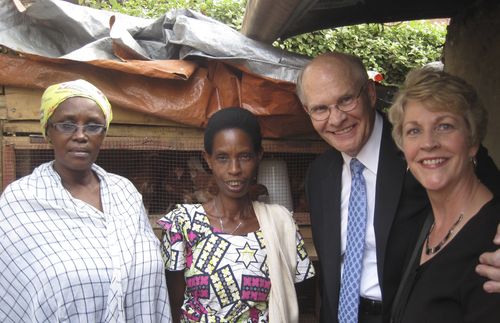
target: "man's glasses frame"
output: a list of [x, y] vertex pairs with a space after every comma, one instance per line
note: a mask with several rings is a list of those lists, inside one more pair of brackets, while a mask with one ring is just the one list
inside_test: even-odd
[[366, 80], [360, 88], [356, 96], [350, 96], [343, 98], [338, 102], [334, 104], [328, 106], [324, 105], [311, 108], [308, 113], [313, 120], [318, 121], [322, 121], [326, 120], [330, 117], [332, 108], [335, 108], [340, 111], [345, 112], [349, 112], [353, 110], [357, 107], [359, 99], [361, 94], [370, 80]]

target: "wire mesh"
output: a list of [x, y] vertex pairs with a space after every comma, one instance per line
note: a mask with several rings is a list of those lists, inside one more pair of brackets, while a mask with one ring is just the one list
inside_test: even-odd
[[[128, 144], [126, 139], [116, 144], [108, 145], [102, 148], [97, 159], [96, 163], [109, 172], [121, 175], [131, 180], [143, 196], [144, 204], [150, 215], [159, 215], [167, 213], [178, 203], [189, 203], [204, 202], [210, 199], [216, 192], [215, 184], [209, 169], [203, 158], [199, 147], [184, 147], [180, 149], [173, 149], [161, 144], [155, 145], [150, 143], [142, 148], [135, 143]], [[286, 164], [287, 179], [273, 182], [273, 187], [267, 187], [260, 183], [253, 198], [274, 203], [269, 193], [280, 195], [290, 195], [292, 212], [307, 212], [307, 207], [305, 202], [304, 179], [308, 165], [317, 155], [313, 153], [264, 152], [263, 160], [272, 160], [281, 161]], [[53, 150], [46, 146], [42, 149], [36, 147], [19, 149], [14, 148], [14, 160], [15, 180], [32, 172], [35, 167], [54, 158]], [[9, 172], [9, 160], [4, 158], [4, 175]]]
[[[144, 203], [156, 234], [159, 238], [162, 232], [155, 224], [157, 218], [171, 210], [178, 203], [206, 202], [215, 193], [212, 175], [202, 156], [200, 138], [191, 140], [184, 138], [173, 143], [169, 140], [158, 140], [130, 138], [107, 138], [102, 146], [96, 163], [109, 172], [121, 175], [131, 180], [143, 196]], [[272, 202], [271, 198], [289, 195], [294, 213], [302, 234], [307, 244], [311, 245], [311, 235], [305, 199], [304, 180], [308, 166], [316, 157], [319, 152], [313, 149], [308, 152], [299, 152], [300, 148], [292, 147], [292, 152], [283, 152], [283, 145], [274, 146], [267, 144], [262, 161], [278, 161], [286, 165], [286, 179], [267, 182], [268, 187], [256, 186], [259, 190], [254, 191], [254, 199]], [[13, 181], [31, 173], [38, 165], [53, 160], [55, 154], [47, 143], [19, 144], [3, 142], [3, 187]], [[318, 322], [317, 310], [318, 306], [317, 276], [296, 286], [299, 300], [301, 323]]]

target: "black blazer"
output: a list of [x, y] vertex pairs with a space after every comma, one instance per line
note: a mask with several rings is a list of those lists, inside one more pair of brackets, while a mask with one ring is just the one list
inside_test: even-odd
[[[424, 221], [430, 209], [426, 192], [407, 169], [405, 160], [391, 137], [391, 126], [384, 117], [376, 184], [374, 225], [376, 244], [378, 277], [382, 293], [384, 322], [390, 321], [390, 309], [405, 267], [408, 262]], [[332, 149], [323, 154], [310, 165], [306, 178], [306, 191], [310, 213], [313, 238], [320, 264], [321, 302], [320, 321], [327, 323], [338, 322], [337, 313], [340, 283], [341, 264], [340, 237], [340, 215], [341, 183], [343, 159], [341, 153]], [[496, 193], [500, 192], [500, 172], [482, 146], [478, 154], [478, 176]]]

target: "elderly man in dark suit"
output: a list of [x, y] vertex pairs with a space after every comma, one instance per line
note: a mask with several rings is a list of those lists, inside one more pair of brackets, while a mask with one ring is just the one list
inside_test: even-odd
[[[389, 320], [391, 306], [405, 266], [416, 243], [418, 234], [429, 211], [428, 199], [424, 190], [407, 169], [406, 162], [392, 139], [390, 125], [383, 114], [376, 110], [376, 96], [374, 84], [368, 78], [365, 67], [359, 58], [341, 53], [326, 53], [314, 59], [302, 70], [297, 82], [297, 93], [317, 132], [333, 148], [322, 155], [311, 165], [307, 175], [306, 184], [314, 242], [319, 257], [321, 277], [321, 322], [385, 322]], [[500, 192], [500, 173], [482, 147], [477, 156], [479, 177], [496, 193]], [[498, 275], [497, 267], [488, 267]]]

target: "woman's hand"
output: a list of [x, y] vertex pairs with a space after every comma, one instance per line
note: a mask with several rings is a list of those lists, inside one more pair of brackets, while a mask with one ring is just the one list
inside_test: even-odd
[[[489, 293], [500, 293], [500, 248], [493, 252], [487, 252], [482, 254], [479, 259], [480, 263], [476, 268], [476, 272], [480, 275], [485, 277], [489, 279], [483, 286], [484, 290]], [[500, 246], [500, 223], [497, 228], [497, 232], [494, 238], [494, 243]]]

